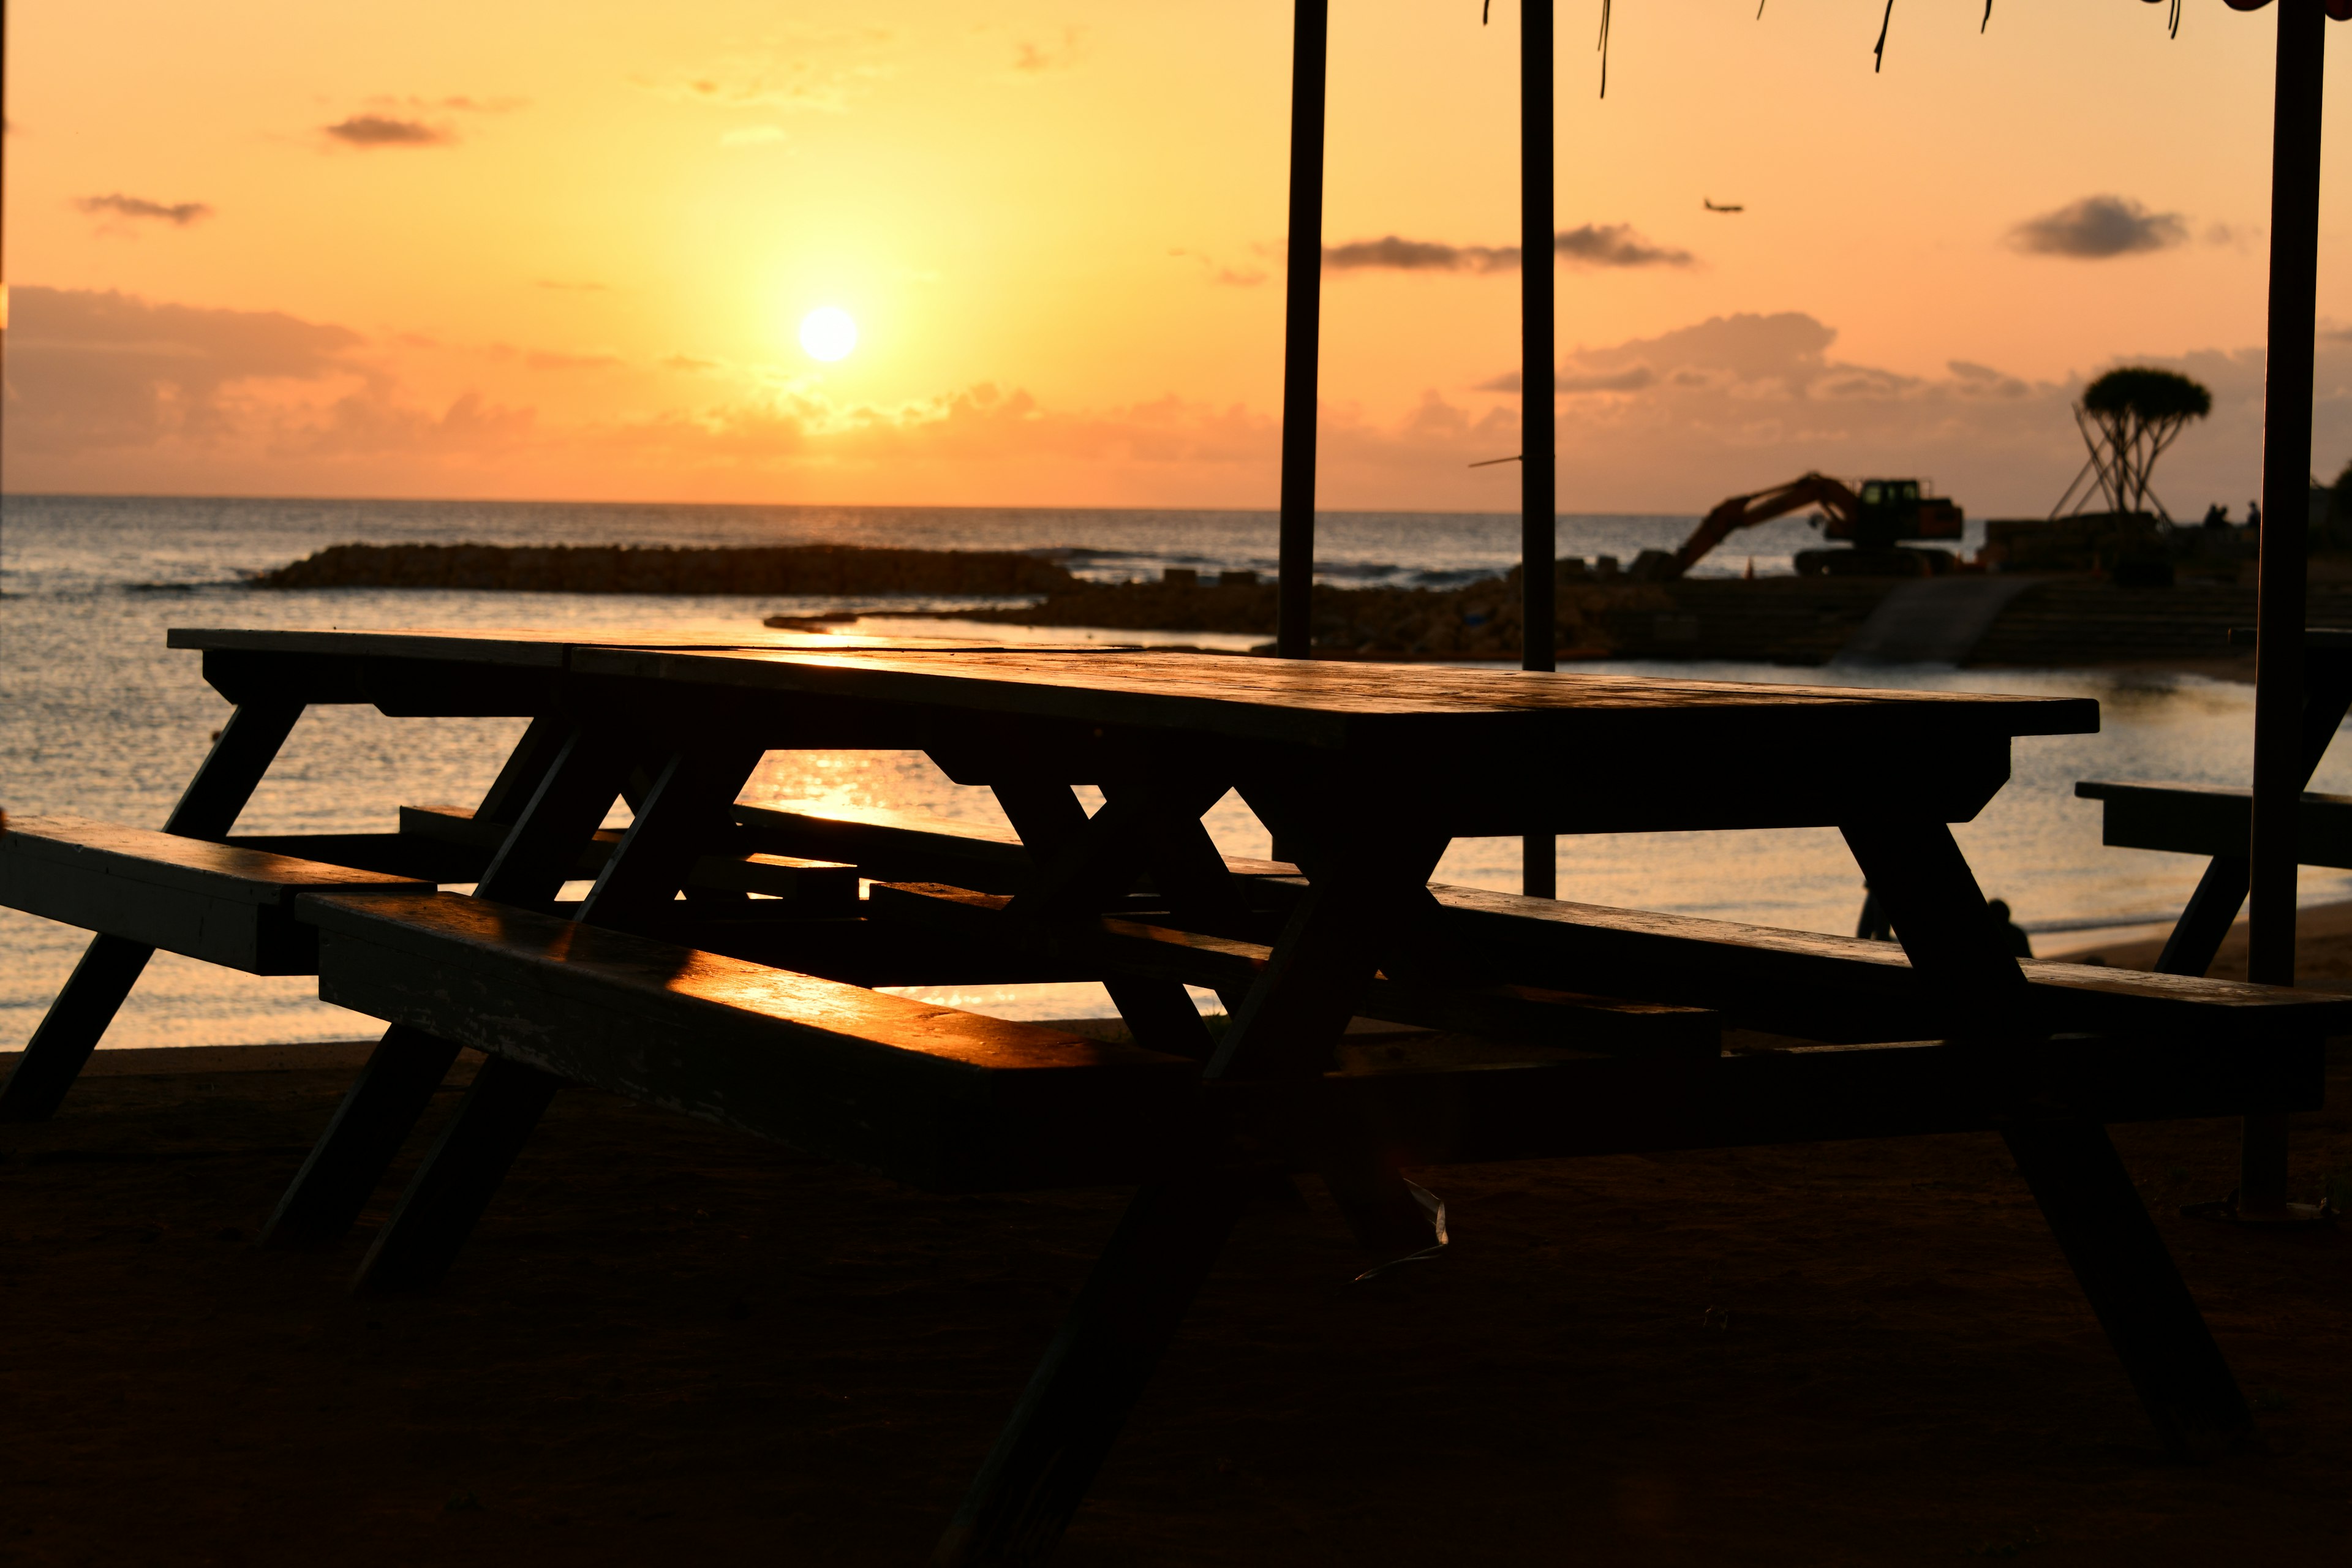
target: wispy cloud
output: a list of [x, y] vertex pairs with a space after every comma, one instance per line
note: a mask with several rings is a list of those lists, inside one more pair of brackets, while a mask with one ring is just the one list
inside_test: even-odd
[[556, 351], [531, 351], [523, 357], [528, 368], [540, 371], [570, 371], [614, 368], [625, 363], [619, 356], [607, 353], [579, 353]]
[[361, 149], [438, 146], [456, 142], [455, 131], [419, 121], [373, 113], [353, 115], [321, 129], [326, 136], [343, 144]]
[[639, 88], [674, 100], [731, 109], [760, 108], [790, 112], [841, 113], [891, 74], [891, 67], [878, 58], [894, 37], [886, 29], [797, 29], [780, 50], [725, 57], [699, 69], [632, 79]]
[[166, 222], [177, 226], [185, 226], [213, 215], [215, 209], [207, 204], [197, 202], [165, 204], [118, 193], [78, 199], [71, 205], [85, 214], [136, 219], [152, 219]]
[[1044, 42], [1024, 38], [1014, 40], [1014, 54], [1011, 68], [1016, 74], [1037, 76], [1073, 69], [1083, 63], [1090, 53], [1086, 28], [1071, 26], [1061, 28], [1058, 39]]
[[2010, 229], [2007, 239], [2011, 247], [2028, 254], [2095, 259], [2160, 250], [2187, 243], [2189, 237], [2187, 222], [2179, 214], [2151, 212], [2137, 201], [2111, 195], [2089, 195], [2047, 213], [2021, 221]]
[[[1381, 270], [1484, 274], [1518, 269], [1522, 260], [1520, 247], [1494, 247], [1407, 239], [1391, 234], [1377, 239], [1355, 241], [1324, 247], [1324, 268], [1334, 272]], [[1679, 267], [1692, 266], [1696, 258], [1688, 251], [1650, 241], [1627, 225], [1585, 225], [1555, 234], [1553, 248], [1557, 258], [1573, 265], [1610, 268]]]

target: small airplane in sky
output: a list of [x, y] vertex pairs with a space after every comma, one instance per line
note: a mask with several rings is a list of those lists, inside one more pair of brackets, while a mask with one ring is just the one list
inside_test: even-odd
[[1703, 207], [1707, 211], [1720, 213], [1735, 213], [1745, 212], [1744, 205], [1738, 204], [1728, 205], [1719, 205], [1713, 203], [1710, 199], [1703, 197]]

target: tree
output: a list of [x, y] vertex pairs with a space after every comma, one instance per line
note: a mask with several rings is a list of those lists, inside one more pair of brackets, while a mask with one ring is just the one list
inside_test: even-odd
[[2088, 510], [2095, 496], [2105, 502], [2105, 510], [2120, 513], [2153, 511], [2169, 521], [2170, 515], [2152, 490], [2151, 477], [2156, 461], [2189, 423], [2209, 416], [2212, 400], [2208, 389], [2189, 377], [2165, 370], [2126, 367], [2110, 371], [2092, 383], [2073, 412], [2091, 457], [2052, 513], [2059, 516], [2081, 490], [2074, 510]]

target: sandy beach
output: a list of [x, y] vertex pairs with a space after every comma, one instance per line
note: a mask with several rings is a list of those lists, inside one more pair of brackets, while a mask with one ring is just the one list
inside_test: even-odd
[[[1073, 1564], [1856, 1564], [2024, 1556], [2056, 1565], [2340, 1562], [2352, 1541], [2340, 1456], [2352, 1431], [2352, 1258], [2340, 1233], [2263, 1237], [2179, 1218], [2178, 1205], [2231, 1184], [2233, 1122], [2117, 1128], [2117, 1144], [2258, 1411], [2262, 1448], [2193, 1468], [2167, 1463], [2000, 1143], [1979, 1135], [1423, 1171], [1449, 1205], [1454, 1243], [1443, 1258], [1350, 1284], [1363, 1266], [1316, 1182], [1260, 1207], [1235, 1239], [1056, 1560]], [[249, 1240], [368, 1047], [349, 1045], [105, 1052], [55, 1122], [0, 1132], [10, 1345], [0, 1380], [12, 1416], [0, 1447], [11, 1562], [258, 1564], [720, 1562], [902, 1564], [922, 1560], [1121, 1207], [1116, 1191], [942, 1199], [585, 1090], [562, 1096], [445, 1289], [426, 1299], [361, 1302], [343, 1289], [364, 1237], [327, 1257], [259, 1252]], [[2294, 1119], [2294, 1186], [2352, 1182], [2352, 1123], [2337, 1110]], [[2315, 980], [2352, 977], [2352, 908], [2308, 911], [2303, 963]], [[2337, 1046], [2330, 1099], [2352, 1090], [2352, 1052]]]

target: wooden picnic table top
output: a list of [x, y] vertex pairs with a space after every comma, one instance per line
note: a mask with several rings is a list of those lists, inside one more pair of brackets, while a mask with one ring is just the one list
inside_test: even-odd
[[[272, 654], [424, 659], [562, 669], [575, 649], [609, 647], [660, 649], [835, 652], [869, 650], [954, 652], [1009, 647], [1002, 639], [962, 637], [904, 637], [855, 634], [758, 630], [736, 636], [677, 636], [650, 631], [604, 633], [564, 630], [492, 628], [320, 628], [174, 627], [166, 632], [166, 647], [176, 649]], [[1129, 645], [1087, 644], [1067, 646], [1107, 651]]]
[[2099, 710], [2095, 700], [1714, 681], [1620, 673], [1553, 672], [1277, 659], [1249, 656], [1073, 649], [964, 649], [946, 660], [891, 648], [832, 652], [811, 649], [684, 650], [604, 645], [575, 653], [572, 672], [819, 697], [1150, 728], [1172, 728], [1244, 740], [1342, 749], [1419, 740], [1549, 742], [1693, 739], [1760, 721], [1770, 728], [1866, 744], [1874, 734], [1942, 728], [1970, 738], [2095, 732]]

